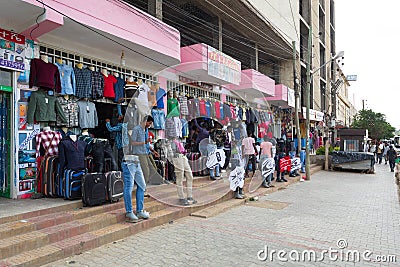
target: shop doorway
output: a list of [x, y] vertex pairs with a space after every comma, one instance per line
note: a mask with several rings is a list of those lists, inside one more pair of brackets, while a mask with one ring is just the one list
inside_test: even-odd
[[10, 138], [11, 140], [10, 131], [11, 126], [10, 123], [10, 114], [11, 94], [9, 93], [0, 91], [0, 196], [9, 198], [10, 196], [11, 175], [10, 174]]

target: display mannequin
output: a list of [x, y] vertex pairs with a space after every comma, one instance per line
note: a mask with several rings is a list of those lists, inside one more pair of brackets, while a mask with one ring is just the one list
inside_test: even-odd
[[89, 68], [91, 71], [95, 71], [95, 67], [94, 66], [90, 66]]
[[137, 82], [140, 87], [143, 83], [143, 81], [140, 77], [137, 81]]
[[114, 77], [118, 78], [119, 77], [119, 73], [115, 71], [113, 73]]
[[43, 131], [49, 131], [52, 129], [48, 126], [44, 126], [46, 127], [43, 127]]
[[83, 63], [77, 63], [76, 66], [77, 68], [82, 69], [83, 67]]
[[62, 65], [63, 64], [63, 60], [61, 58], [57, 58], [56, 61], [58, 64]]
[[157, 90], [156, 94], [157, 104], [157, 108], [163, 110], [164, 108], [164, 98], [166, 95], [166, 93], [164, 89], [160, 87], [160, 85], [159, 83], [155, 83], [157, 84], [155, 85]]
[[131, 75], [127, 80], [127, 81], [132, 83], [133, 81], [134, 83], [134, 79]]
[[171, 91], [170, 90], [168, 94], [167, 107], [167, 117], [179, 117], [180, 115], [179, 103], [176, 97], [176, 93], [174, 93]]
[[81, 135], [88, 136], [89, 136], [88, 129], [83, 129]]
[[106, 69], [102, 69], [101, 72], [105, 77], [108, 77], [108, 70]]
[[46, 63], [50, 62], [48, 60], [48, 56], [43, 54], [39, 57]]
[[69, 136], [73, 142], [76, 142], [77, 140], [77, 135], [69, 135]]
[[68, 101], [69, 99], [69, 95], [63, 95], [64, 99]]

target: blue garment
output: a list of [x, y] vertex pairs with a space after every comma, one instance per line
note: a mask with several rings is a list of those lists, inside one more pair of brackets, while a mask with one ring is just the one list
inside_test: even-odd
[[189, 137], [189, 125], [187, 120], [182, 118], [181, 120], [182, 128], [182, 137], [185, 138]]
[[305, 164], [306, 152], [305, 150], [301, 150], [300, 153], [301, 168], [301, 172], [304, 173], [305, 171]]
[[205, 104], [207, 116], [209, 119], [211, 116], [211, 105], [210, 101], [206, 101]]
[[122, 78], [118, 77], [116, 78], [117, 82], [114, 85], [115, 97], [114, 102], [120, 102], [118, 101], [122, 98], [124, 98], [124, 90], [126, 83]]
[[[143, 126], [140, 125], [138, 125], [133, 128], [131, 137], [132, 141], [137, 142], [145, 142], [146, 140], [146, 130], [141, 127]], [[143, 145], [133, 145], [132, 148], [132, 153], [138, 155], [147, 155], [148, 153], [148, 151], [145, 144], [141, 144]]]
[[233, 134], [235, 138], [235, 140], [240, 140], [241, 138], [240, 139], [241, 135], [241, 129], [239, 128], [233, 128]]
[[68, 65], [56, 63], [55, 64], [58, 68], [60, 74], [61, 88], [61, 95], [75, 95], [76, 89], [76, 85], [75, 74], [72, 67]]
[[144, 194], [146, 186], [142, 170], [139, 162], [135, 163], [136, 162], [122, 162], [122, 171], [124, 179], [124, 199], [125, 209], [127, 213], [133, 212], [132, 201], [132, 193], [135, 182], [137, 186], [136, 193], [136, 212], [143, 210], [144, 206]]
[[159, 88], [157, 92], [156, 92], [157, 108], [160, 109], [164, 109], [164, 101], [163, 97], [167, 96], [166, 95], [166, 93], [164, 89], [163, 88]]
[[106, 126], [108, 130], [108, 131], [117, 133], [116, 134], [115, 139], [117, 148], [120, 149], [128, 145], [129, 144], [129, 140], [127, 132], [127, 123], [118, 123], [116, 126], [112, 127], [109, 121], [108, 123], [107, 121]]
[[154, 120], [154, 124], [153, 125], [154, 129], [158, 130], [163, 129], [165, 129], [165, 119], [166, 121], [164, 110], [158, 109], [152, 109], [152, 116]]
[[221, 103], [220, 108], [220, 117], [222, 121], [225, 117], [224, 114], [224, 104]]

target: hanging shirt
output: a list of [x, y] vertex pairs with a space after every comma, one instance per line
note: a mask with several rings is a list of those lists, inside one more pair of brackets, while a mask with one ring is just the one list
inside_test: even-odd
[[170, 117], [168, 118], [167, 116], [166, 120], [165, 129], [165, 134], [167, 138], [173, 138], [177, 137], [176, 129], [175, 125], [174, 118]]
[[187, 120], [182, 118], [181, 120], [182, 128], [182, 137], [184, 138], [188, 138], [189, 136], [189, 124]]
[[124, 90], [126, 82], [121, 78], [117, 76], [116, 81], [114, 84], [114, 88], [115, 96], [114, 102], [118, 102], [122, 101], [123, 103], [124, 99], [122, 98], [126, 97], [124, 95]]
[[60, 142], [59, 149], [60, 149], [59, 154], [59, 168], [61, 172], [65, 169], [76, 171], [85, 170], [85, 152], [87, 144], [83, 141], [78, 139], [74, 142], [68, 137]]
[[94, 99], [98, 99], [103, 97], [104, 93], [104, 77], [101, 73], [96, 71], [92, 71], [91, 78], [92, 76], [91, 82], [92, 80], [92, 98]]
[[268, 158], [272, 158], [272, 143], [268, 141], [267, 142], [263, 142], [260, 144], [261, 152], [262, 155], [267, 155]]
[[68, 100], [63, 97], [57, 97], [57, 101], [59, 102], [64, 114], [66, 118], [66, 122], [63, 122], [60, 116], [57, 113], [57, 126], [65, 126], [69, 128], [78, 127], [79, 125], [79, 108], [76, 99], [71, 99], [73, 98], [68, 99]]
[[180, 116], [179, 103], [177, 99], [175, 98], [171, 98], [167, 100], [167, 117], [178, 117]]
[[66, 123], [67, 119], [62, 109], [60, 104], [57, 99], [54, 95], [50, 95], [45, 91], [43, 89], [39, 89], [39, 90], [32, 92], [30, 98], [28, 105], [27, 118], [27, 122], [30, 124], [34, 123], [35, 120], [39, 122], [56, 122], [57, 119], [56, 114], [57, 114], [62, 122]]
[[160, 109], [164, 109], [164, 98], [166, 95], [166, 93], [164, 89], [163, 88], [159, 88], [157, 91], [156, 96], [157, 104], [157, 108]]
[[[225, 153], [223, 150], [223, 149], [215, 149], [211, 151], [208, 151], [208, 155], [206, 164], [207, 168], [211, 168], [218, 164], [222, 167], [224, 166], [226, 158]], [[217, 147], [214, 145], [209, 144], [208, 146], [215, 146], [215, 148]]]
[[207, 116], [207, 113], [205, 104], [205, 100], [203, 99], [202, 98], [199, 102], [200, 116]]
[[139, 86], [138, 90], [138, 94], [137, 99], [141, 101], [147, 106], [148, 106], [148, 100], [149, 102], [148, 96], [148, 92], [149, 94], [150, 89], [148, 85], [144, 83], [143, 83]]
[[205, 104], [206, 111], [206, 115], [209, 119], [211, 116], [211, 105], [210, 101], [206, 101]]
[[78, 101], [79, 111], [79, 124], [80, 128], [85, 129], [90, 129], [94, 128], [98, 126], [98, 122], [97, 111], [94, 103], [87, 101]]
[[51, 89], [56, 91], [57, 93], [61, 93], [61, 86], [59, 70], [55, 65], [51, 63], [47, 63], [41, 59], [35, 59], [37, 58], [31, 60], [30, 72], [29, 81], [29, 87], [31, 88], [34, 86]]
[[76, 86], [75, 75], [72, 67], [68, 65], [64, 64], [60, 64], [56, 62], [55, 64], [57, 67], [60, 75], [61, 87], [61, 94], [64, 95], [75, 95]]
[[92, 71], [86, 68], [82, 68], [82, 69], [78, 68], [74, 68], [75, 77], [76, 81], [76, 90], [75, 95], [80, 98], [91, 98], [92, 96]]
[[215, 111], [216, 117], [217, 119], [221, 119], [220, 104], [219, 100], [218, 102], [217, 100], [215, 103]]
[[156, 107], [157, 105], [157, 97], [156, 99], [157, 88], [154, 84], [153, 86], [149, 87], [148, 98], [149, 106], [152, 107]]
[[125, 93], [126, 97], [130, 99], [136, 95], [139, 85], [135, 82], [133, 82], [127, 81], [125, 87]]
[[181, 115], [185, 115], [185, 116], [189, 115], [188, 102], [187, 97], [185, 96], [180, 96], [179, 95], [178, 100], [180, 107], [180, 111]]
[[175, 129], [176, 136], [179, 136], [177, 137], [182, 138], [182, 125], [181, 121], [179, 117], [173, 117], [174, 121]]
[[44, 156], [45, 152], [47, 156], [51, 156], [58, 155], [58, 150], [59, 152], [58, 146], [62, 138], [62, 137], [61, 133], [53, 131], [43, 131], [36, 135], [36, 157], [42, 156], [41, 155], [40, 151], [42, 151]]
[[104, 81], [104, 97], [113, 99], [113, 100], [115, 99], [115, 95], [114, 86], [117, 82], [117, 79], [112, 75], [105, 76], [103, 73]]

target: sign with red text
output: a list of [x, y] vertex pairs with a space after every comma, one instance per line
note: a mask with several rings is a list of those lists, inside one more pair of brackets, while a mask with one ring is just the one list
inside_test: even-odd
[[241, 78], [241, 62], [237, 60], [210, 46], [208, 46], [208, 75], [212, 76], [233, 84], [239, 85]]
[[[25, 61], [26, 51], [28, 46], [26, 44], [26, 40], [24, 36], [4, 29], [0, 28], [0, 67], [17, 71], [25, 71]], [[31, 51], [33, 56], [33, 49], [30, 45]]]

